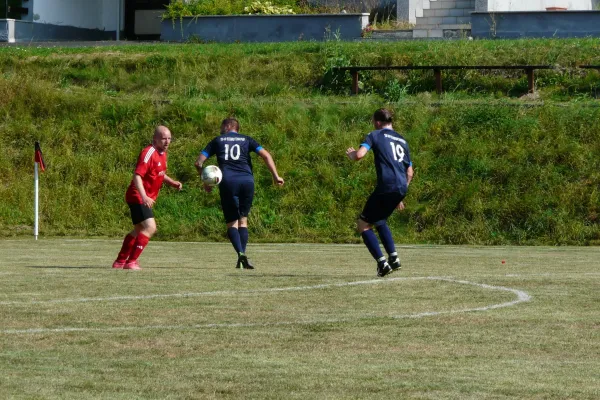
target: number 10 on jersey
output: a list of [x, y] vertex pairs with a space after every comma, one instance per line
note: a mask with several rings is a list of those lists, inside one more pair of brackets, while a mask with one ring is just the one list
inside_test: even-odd
[[225, 144], [225, 160], [229, 160], [230, 156], [232, 160], [237, 160], [240, 158], [241, 150], [239, 143], [232, 146], [228, 145], [230, 144]]

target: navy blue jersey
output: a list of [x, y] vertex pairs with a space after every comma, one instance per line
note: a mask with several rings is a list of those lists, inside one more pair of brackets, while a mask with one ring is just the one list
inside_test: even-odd
[[252, 179], [252, 164], [250, 156], [251, 152], [259, 152], [262, 148], [255, 140], [248, 136], [233, 132], [220, 135], [212, 140], [201, 153], [208, 158], [216, 154], [218, 165], [223, 174], [223, 182]]
[[361, 145], [368, 150], [373, 150], [375, 159], [375, 164], [377, 176], [377, 186], [375, 190], [376, 193], [384, 193], [399, 192], [404, 196], [407, 192], [407, 170], [412, 164], [410, 157], [409, 147], [407, 141], [398, 133], [390, 129], [374, 130], [368, 134]]

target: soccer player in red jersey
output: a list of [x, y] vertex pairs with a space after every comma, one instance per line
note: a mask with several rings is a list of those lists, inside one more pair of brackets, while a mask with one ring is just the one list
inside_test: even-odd
[[164, 126], [158, 126], [154, 133], [152, 144], [143, 149], [138, 159], [133, 178], [129, 186], [125, 197], [130, 209], [132, 221], [134, 228], [124, 239], [122, 247], [112, 267], [117, 268], [137, 270], [141, 269], [137, 260], [150, 239], [156, 231], [156, 224], [152, 210], [154, 204], [157, 198], [163, 182], [179, 190], [182, 190], [182, 183], [174, 180], [166, 175], [167, 163], [167, 150], [171, 141], [171, 131]]

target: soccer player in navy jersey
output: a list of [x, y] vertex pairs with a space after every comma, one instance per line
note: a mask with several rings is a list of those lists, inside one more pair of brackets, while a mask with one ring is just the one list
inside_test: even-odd
[[[236, 268], [254, 269], [253, 265], [249, 261], [245, 253], [248, 240], [248, 223], [247, 218], [251, 208], [254, 194], [254, 180], [250, 155], [252, 151], [257, 153], [265, 162], [272, 175], [274, 183], [280, 186], [284, 184], [284, 180], [279, 176], [274, 162], [269, 152], [262, 147], [251, 137], [238, 133], [240, 128], [238, 120], [232, 118], [227, 118], [221, 123], [220, 136], [215, 137], [200, 153], [195, 164], [197, 171], [201, 176], [204, 162], [212, 155], [216, 155], [218, 165], [224, 175], [219, 187], [222, 209], [227, 227], [227, 235], [237, 254], [238, 258]], [[205, 191], [210, 192], [213, 188], [204, 184]]]
[[182, 190], [182, 183], [173, 179], [166, 175], [167, 165], [167, 151], [171, 141], [171, 132], [166, 126], [158, 126], [154, 132], [152, 144], [144, 148], [139, 156], [132, 180], [127, 190], [125, 198], [130, 208], [133, 230], [127, 234], [123, 241], [122, 247], [112, 267], [118, 269], [126, 269], [137, 270], [141, 269], [137, 260], [157, 229], [152, 209], [164, 182], [178, 190]]
[[[357, 223], [357, 229], [371, 254], [377, 262], [377, 275], [382, 277], [393, 271], [398, 270], [401, 266], [390, 229], [387, 224], [387, 219], [395, 209], [404, 210], [403, 200], [414, 173], [412, 165], [408, 143], [401, 135], [393, 130], [392, 123], [392, 113], [386, 109], [379, 109], [374, 113], [372, 123], [376, 129], [368, 134], [357, 151], [352, 147], [347, 149], [346, 153], [350, 160], [358, 161], [365, 157], [369, 150], [373, 150], [377, 179], [377, 186], [367, 201]], [[373, 226], [377, 229], [380, 238], [389, 257], [387, 261], [382, 253], [377, 237], [373, 231]]]

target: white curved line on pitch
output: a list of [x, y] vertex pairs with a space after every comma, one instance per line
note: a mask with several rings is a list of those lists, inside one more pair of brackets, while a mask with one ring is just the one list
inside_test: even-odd
[[427, 277], [397, 277], [399, 278], [382, 279], [378, 279], [363, 281], [323, 284], [308, 286], [303, 286], [276, 288], [253, 289], [232, 291], [232, 290], [197, 292], [185, 293], [163, 294], [132, 296], [125, 296], [86, 298], [58, 299], [50, 300], [8, 301], [0, 302], [0, 305], [17, 305], [40, 304], [73, 303], [98, 302], [107, 301], [129, 301], [146, 300], [170, 298], [180, 298], [209, 296], [228, 295], [247, 294], [277, 292], [294, 291], [322, 289], [329, 288], [373, 284], [380, 284], [403, 280], [418, 280], [431, 279]]
[[[378, 318], [391, 318], [396, 319], [419, 318], [442, 315], [482, 311], [486, 311], [501, 308], [508, 307], [531, 300], [531, 296], [523, 291], [506, 287], [483, 284], [462, 280], [440, 277], [417, 277], [413, 278], [394, 278], [383, 280], [374, 280], [299, 287], [265, 289], [252, 291], [240, 291], [246, 293], [320, 289], [330, 287], [338, 287], [359, 285], [373, 283], [383, 283], [402, 280], [439, 280], [454, 283], [470, 285], [486, 289], [511, 292], [518, 297], [513, 301], [480, 307], [455, 310], [426, 312], [388, 317], [384, 316], [364, 316], [346, 319], [327, 319], [307, 321], [295, 321], [268, 323], [240, 323], [218, 324], [219, 323], [188, 325], [165, 325], [97, 328], [78, 328], [74, 327], [17, 329], [0, 331], [3, 334], [25, 334], [48, 333], [89, 332], [103, 332], [149, 330], [178, 330], [220, 328], [259, 327], [301, 325], [348, 322], [354, 320]], [[241, 293], [233, 291], [223, 291], [219, 292], [203, 292], [214, 294], [224, 294]]]

